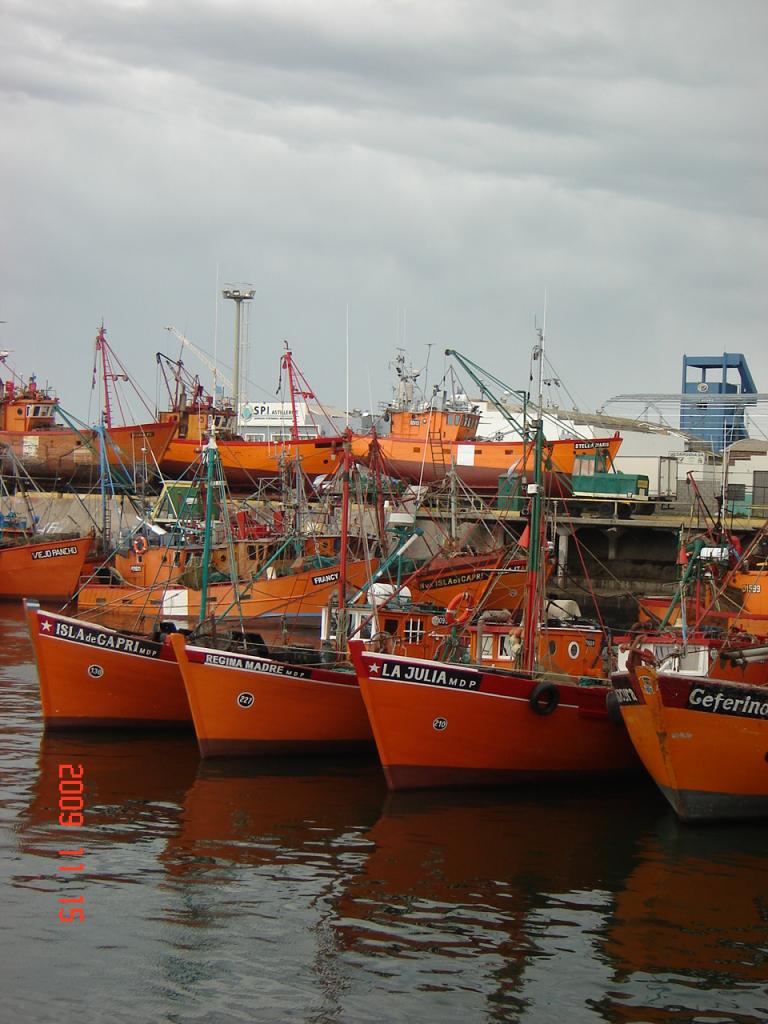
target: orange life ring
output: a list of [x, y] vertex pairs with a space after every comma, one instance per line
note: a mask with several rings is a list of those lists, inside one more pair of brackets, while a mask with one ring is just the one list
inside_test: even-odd
[[148, 544], [146, 538], [143, 536], [139, 536], [134, 539], [132, 546], [134, 553], [138, 556], [144, 555], [148, 548]]
[[452, 626], [458, 626], [463, 624], [469, 620], [473, 611], [470, 595], [468, 591], [463, 591], [453, 597], [447, 606], [445, 616], [447, 623]]

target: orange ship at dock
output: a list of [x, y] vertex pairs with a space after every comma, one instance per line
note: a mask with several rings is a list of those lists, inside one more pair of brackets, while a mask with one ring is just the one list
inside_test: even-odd
[[[335, 473], [344, 462], [344, 438], [340, 436], [301, 437], [297, 426], [296, 397], [314, 397], [309, 390], [302, 390], [294, 381], [294, 375], [301, 376], [292, 360], [291, 351], [287, 347], [280, 364], [289, 376], [293, 424], [289, 437], [265, 441], [245, 440], [237, 434], [237, 414], [230, 405], [215, 407], [212, 397], [205, 393], [197, 378], [187, 378], [183, 386], [180, 380], [183, 371], [179, 364], [174, 364], [175, 391], [165, 376], [172, 408], [160, 414], [160, 421], [178, 423], [178, 428], [165, 451], [159, 466], [166, 477], [177, 479], [188, 476], [193, 466], [198, 463], [201, 448], [215, 430], [219, 456], [228, 487], [236, 491], [252, 491], [264, 480], [279, 481], [287, 471], [297, 467], [303, 476], [310, 479]], [[160, 366], [168, 358], [158, 354]]]
[[[66, 484], [95, 485], [101, 478], [103, 460], [122, 482], [144, 480], [157, 474], [157, 466], [177, 428], [176, 419], [163, 423], [155, 421], [123, 426], [113, 425], [107, 416], [104, 440], [100, 432], [86, 427], [63, 426], [55, 422], [60, 400], [48, 389], [40, 389], [33, 374], [26, 382], [9, 378], [0, 384], [0, 469], [11, 474], [18, 465], [35, 481], [49, 486]], [[106, 361], [106, 342], [103, 326], [96, 339]]]
[[[391, 431], [386, 437], [355, 436], [352, 441], [352, 452], [356, 461], [368, 465], [377, 449], [387, 475], [415, 484], [433, 484], [445, 479], [452, 470], [461, 482], [475, 492], [498, 493], [500, 479], [510, 473], [534, 477], [533, 443], [521, 441], [489, 441], [476, 438], [480, 417], [476, 412], [428, 409], [423, 411], [394, 410], [390, 411]], [[612, 437], [597, 439], [572, 438], [544, 442], [543, 482], [546, 490], [553, 495], [568, 495], [575, 457], [585, 452], [601, 450], [606, 453], [606, 464], [609, 469], [621, 445], [621, 436], [615, 433]]]
[[171, 642], [182, 673], [202, 756], [261, 754], [329, 753], [373, 747], [373, 737], [354, 673], [323, 666], [319, 654], [308, 664], [282, 663], [271, 658], [186, 645], [183, 636], [174, 633]]
[[[612, 677], [622, 715], [637, 752], [654, 781], [682, 820], [690, 820], [768, 816], [768, 779], [765, 762], [768, 745], [768, 686], [728, 680], [665, 672], [642, 663]], [[761, 657], [768, 657], [768, 647], [762, 647]], [[741, 656], [748, 658], [746, 649]]]
[[40, 600], [66, 600], [74, 594], [93, 539], [90, 535], [71, 539], [48, 538], [26, 543], [6, 545], [0, 548], [0, 599], [19, 599], [33, 596]]
[[639, 769], [639, 762], [625, 729], [610, 717], [606, 703], [609, 687], [572, 676], [544, 679], [532, 674], [365, 652], [360, 642], [352, 641], [350, 649], [389, 788], [393, 789], [510, 784], [526, 780], [541, 781], [615, 775]]
[[178, 666], [167, 643], [41, 610], [35, 601], [25, 601], [27, 621], [37, 666], [45, 729], [122, 727], [141, 728], [165, 728], [191, 725], [191, 717]]

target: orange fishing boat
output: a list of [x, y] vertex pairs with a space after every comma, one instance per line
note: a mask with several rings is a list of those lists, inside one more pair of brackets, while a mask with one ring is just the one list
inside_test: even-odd
[[415, 604], [432, 602], [446, 607], [459, 596], [467, 592], [472, 605], [482, 604], [487, 608], [517, 610], [521, 607], [524, 590], [526, 558], [511, 558], [507, 548], [498, 548], [486, 553], [459, 555], [452, 557], [435, 557], [406, 577], [403, 582]]
[[66, 600], [74, 594], [93, 540], [92, 536], [59, 539], [52, 535], [44, 539], [39, 537], [33, 542], [7, 544], [0, 547], [0, 599], [16, 599], [33, 596], [41, 600]]
[[[210, 615], [251, 618], [260, 616], [307, 615], [319, 616], [322, 609], [338, 590], [341, 570], [337, 562], [331, 566], [300, 568], [301, 558], [279, 575], [261, 575], [254, 578], [241, 577], [237, 584], [217, 582], [202, 588], [199, 571], [202, 546], [181, 551], [170, 549], [152, 560], [152, 566], [146, 570], [143, 562], [151, 548], [131, 550], [120, 555], [116, 562], [117, 570], [131, 575], [103, 581], [96, 579], [85, 583], [77, 594], [77, 612], [86, 617], [107, 613], [123, 616], [132, 615], [136, 621], [166, 618], [198, 620], [204, 604]], [[363, 586], [378, 565], [378, 561], [350, 560], [346, 568], [347, 587], [353, 592]], [[184, 572], [193, 558], [198, 560], [194, 583], [184, 584]]]
[[171, 409], [160, 414], [160, 420], [178, 423], [179, 428], [165, 450], [159, 467], [166, 476], [175, 479], [183, 478], [199, 460], [201, 446], [207, 443], [211, 430], [215, 428], [220, 459], [228, 486], [234, 490], [252, 490], [262, 480], [278, 480], [293, 468], [298, 467], [305, 478], [312, 479], [337, 472], [344, 460], [344, 439], [340, 436], [301, 437], [297, 422], [296, 397], [314, 397], [302, 377], [304, 390], [294, 380], [294, 374], [300, 376], [287, 345], [280, 366], [288, 374], [292, 414], [290, 436], [274, 440], [248, 441], [237, 435], [237, 418], [234, 408], [216, 408], [195, 377], [192, 384], [182, 388], [178, 386], [179, 375], [177, 370], [175, 392], [167, 385], [171, 399]]
[[529, 673], [488, 669], [367, 652], [359, 641], [350, 641], [350, 649], [388, 785], [391, 789], [508, 784], [525, 780], [540, 781], [591, 776], [609, 776], [638, 769], [639, 763], [625, 730], [610, 718], [606, 703], [607, 687], [597, 681], [583, 686], [574, 675], [543, 679]]
[[171, 641], [182, 674], [202, 756], [278, 753], [323, 753], [372, 748], [373, 739], [354, 673], [323, 665], [319, 652], [308, 652], [308, 663], [280, 662], [272, 658], [187, 644], [183, 636], [174, 633]]
[[[338, 640], [332, 630], [338, 622], [334, 609], [326, 608], [323, 614], [323, 650], [305, 649], [271, 653], [258, 634], [245, 635], [236, 645], [227, 640], [213, 647], [189, 642], [179, 633], [171, 641], [184, 681], [202, 757], [245, 754], [347, 752], [374, 746], [369, 722], [352, 666], [330, 648]], [[395, 645], [413, 654], [425, 654], [446, 638], [451, 628], [442, 609], [400, 608], [383, 610], [380, 622], [374, 608], [366, 607], [349, 614], [350, 631], [358, 630], [376, 648], [382, 643]]]
[[46, 729], [122, 727], [158, 728], [190, 726], [191, 717], [178, 666], [166, 641], [120, 631], [43, 610], [36, 601], [25, 600], [26, 617], [38, 672], [44, 725]]
[[[356, 435], [352, 440], [352, 453], [356, 460], [368, 465], [377, 447], [387, 475], [416, 484], [433, 484], [445, 479], [452, 470], [463, 484], [477, 493], [499, 492], [499, 480], [510, 474], [534, 476], [533, 442], [481, 440], [476, 436], [481, 416], [472, 410], [430, 409], [420, 411], [390, 410], [391, 432], [385, 436]], [[621, 444], [621, 436], [617, 433], [611, 437], [594, 439], [573, 438], [545, 441], [543, 455], [543, 483], [548, 492], [556, 495], [567, 494], [576, 456], [591, 452], [604, 452], [606, 469], [610, 469]]]
[[[26, 382], [13, 376], [0, 383], [0, 466], [4, 472], [11, 472], [16, 462], [37, 483], [93, 485], [100, 480], [104, 460], [117, 478], [132, 481], [154, 476], [160, 460], [176, 430], [176, 421], [161, 423], [156, 421], [124, 426], [111, 423], [111, 414], [106, 415], [104, 433], [86, 427], [62, 426], [55, 419], [61, 413], [58, 398], [47, 388], [39, 388], [34, 374]], [[97, 349], [105, 362], [105, 380], [119, 376], [111, 373], [105, 333], [102, 327], [97, 338]]]
[[[529, 512], [524, 614], [513, 652], [512, 635], [507, 625], [504, 640], [510, 670], [368, 652], [360, 640], [350, 640], [350, 651], [388, 784], [391, 789], [506, 784], [521, 781], [609, 775], [637, 769], [639, 762], [621, 722], [609, 713], [610, 687], [601, 679], [604, 669], [597, 629], [592, 650], [572, 639], [566, 641], [563, 652], [572, 658], [566, 672], [551, 673], [541, 663], [542, 653], [555, 653], [548, 640], [560, 627], [546, 630], [543, 621], [545, 531], [541, 507], [543, 423], [539, 414], [531, 447], [533, 482]], [[479, 641], [480, 654], [494, 652], [493, 632]]]
[[[341, 438], [320, 437], [306, 439], [271, 441], [248, 441], [241, 439], [223, 439], [218, 441], [222, 464], [228, 485], [234, 490], [252, 490], [260, 480], [278, 480], [287, 468], [298, 465], [305, 476], [311, 479], [317, 476], [334, 473], [343, 462], [343, 442]], [[160, 463], [161, 469], [166, 476], [177, 478], [185, 474], [199, 457], [201, 441], [188, 438], [182, 439], [177, 437], [171, 440]]]
[[[768, 686], [664, 671], [645, 663], [639, 657], [628, 665], [628, 672], [614, 674], [612, 679], [624, 722], [644, 766], [681, 819], [689, 821], [763, 816], [768, 815], [768, 779], [765, 762], [768, 748]], [[761, 647], [760, 657], [768, 658], [768, 648]], [[739, 654], [745, 661], [749, 656], [746, 650]]]

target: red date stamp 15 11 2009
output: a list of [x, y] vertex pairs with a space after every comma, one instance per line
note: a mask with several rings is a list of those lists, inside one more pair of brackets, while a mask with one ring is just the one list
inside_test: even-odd
[[[84, 804], [84, 772], [82, 764], [59, 764], [58, 769], [59, 782], [58, 789], [59, 825], [66, 828], [82, 827], [84, 820], [83, 808]], [[58, 902], [65, 905], [60, 908], [58, 913], [59, 919], [62, 923], [82, 922], [85, 917], [85, 896], [82, 894], [76, 897], [60, 897]], [[84, 870], [84, 863], [82, 862], [61, 864], [57, 869], [61, 872], [80, 872]], [[83, 856], [84, 848], [59, 850], [59, 856], [67, 858], [79, 858]]]

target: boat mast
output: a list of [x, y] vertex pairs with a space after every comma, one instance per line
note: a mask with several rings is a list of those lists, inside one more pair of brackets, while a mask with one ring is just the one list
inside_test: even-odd
[[[110, 381], [115, 382], [119, 380], [128, 381], [128, 376], [125, 372], [116, 374], [112, 369], [110, 358], [110, 350], [106, 338], [105, 328], [103, 321], [95, 340], [95, 347], [96, 355], [101, 357], [101, 371], [104, 403], [103, 407], [104, 423], [108, 431], [112, 426], [112, 420], [110, 386]], [[95, 384], [96, 365], [94, 365], [94, 382]]]
[[218, 456], [217, 445], [215, 439], [215, 433], [212, 429], [205, 449], [206, 467], [206, 505], [204, 538], [201, 583], [201, 597], [199, 623], [203, 623], [207, 613], [207, 604], [213, 511], [213, 483], [215, 463]]
[[294, 378], [294, 365], [292, 359], [292, 354], [287, 341], [283, 341], [286, 350], [281, 359], [281, 370], [286, 369], [288, 376], [288, 384], [290, 396], [292, 417], [292, 428], [291, 439], [295, 441], [299, 439], [298, 421], [296, 403], [296, 398], [311, 399], [316, 397], [309, 387], [300, 372], [296, 369], [296, 373], [300, 378], [308, 390], [301, 390], [296, 384]]
[[339, 562], [338, 599], [338, 619], [336, 633], [337, 648], [342, 650], [342, 645], [346, 646], [346, 637], [347, 631], [346, 622], [347, 612], [346, 595], [348, 551], [350, 488], [351, 452], [351, 432], [348, 427], [344, 434], [343, 453], [342, 485], [341, 531]]
[[538, 406], [535, 424], [533, 481], [527, 488], [530, 509], [528, 526], [529, 532], [524, 622], [523, 627], [523, 669], [532, 673], [536, 660], [536, 639], [542, 602], [540, 572], [542, 539], [541, 534], [541, 509], [543, 430], [543, 359], [545, 328], [545, 312], [542, 327], [536, 329], [538, 344], [534, 347], [532, 359], [538, 363]]

